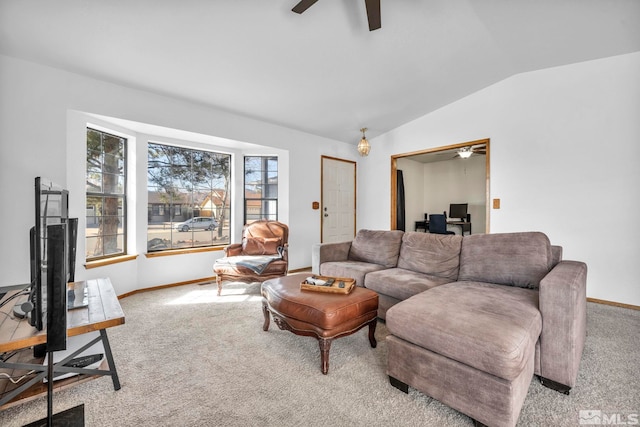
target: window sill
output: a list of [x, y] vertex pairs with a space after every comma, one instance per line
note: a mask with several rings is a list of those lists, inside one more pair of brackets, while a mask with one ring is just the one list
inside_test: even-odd
[[147, 253], [146, 252], [145, 257], [150, 258], [177, 255], [206, 252], [223, 251], [226, 246], [196, 248], [180, 249], [169, 250]]
[[91, 269], [113, 264], [125, 262], [136, 259], [139, 255], [125, 255], [109, 258], [86, 262], [84, 266], [87, 269]]

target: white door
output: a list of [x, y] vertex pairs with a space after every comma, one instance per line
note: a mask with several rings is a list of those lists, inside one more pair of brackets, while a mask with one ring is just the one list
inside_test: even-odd
[[356, 231], [355, 227], [356, 169], [356, 163], [351, 161], [322, 156], [322, 195], [321, 216], [322, 242], [336, 242], [353, 240]]

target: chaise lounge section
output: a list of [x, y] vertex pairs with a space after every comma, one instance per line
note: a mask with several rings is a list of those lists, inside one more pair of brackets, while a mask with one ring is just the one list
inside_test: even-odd
[[[538, 375], [543, 384], [567, 394], [575, 384], [586, 334], [586, 266], [583, 262], [561, 260], [563, 248], [551, 245], [546, 235], [536, 232], [459, 236], [430, 235], [423, 233], [403, 232], [396, 266], [368, 271], [359, 284], [379, 292], [380, 305], [379, 316], [385, 318], [390, 334], [387, 339], [389, 353], [387, 372], [393, 385], [406, 392], [410, 386], [468, 415], [479, 423], [494, 426], [512, 426], [516, 424], [533, 375]], [[328, 243], [314, 247], [314, 272], [330, 275], [339, 270], [341, 276], [350, 276], [348, 243], [341, 243], [342, 262]], [[361, 248], [363, 243], [380, 244], [381, 234], [360, 230], [354, 240]], [[330, 264], [323, 263], [323, 254], [332, 256]]]

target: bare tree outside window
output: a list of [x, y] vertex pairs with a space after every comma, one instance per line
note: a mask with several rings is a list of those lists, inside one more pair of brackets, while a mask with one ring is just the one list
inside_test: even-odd
[[224, 245], [229, 244], [230, 185], [230, 155], [226, 154], [149, 142], [148, 149], [148, 215], [147, 248], [149, 252], [175, 249], [208, 246]]
[[87, 200], [86, 207], [86, 259], [89, 260], [126, 254], [126, 199], [125, 195], [126, 183], [126, 139], [104, 132], [87, 128], [87, 144], [86, 189]]

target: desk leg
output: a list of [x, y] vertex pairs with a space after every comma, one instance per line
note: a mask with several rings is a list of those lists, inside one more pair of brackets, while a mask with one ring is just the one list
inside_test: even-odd
[[107, 335], [106, 329], [101, 329], [100, 333], [105, 351], [105, 354], [109, 365], [110, 373], [114, 386], [114, 390], [119, 390], [121, 387], [118, 376], [114, 360], [112, 354], [111, 349]]

